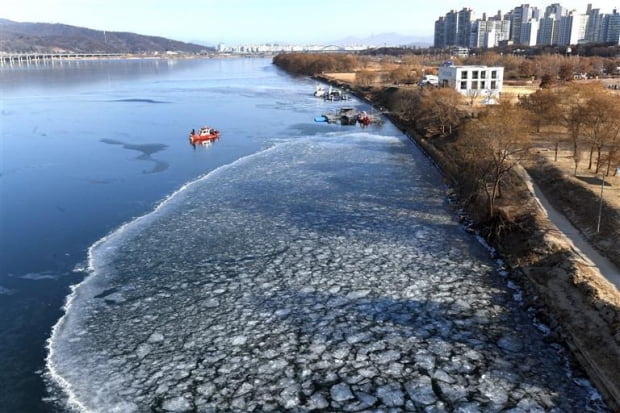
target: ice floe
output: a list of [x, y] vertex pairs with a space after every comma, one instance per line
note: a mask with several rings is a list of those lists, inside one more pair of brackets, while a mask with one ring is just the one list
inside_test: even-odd
[[68, 407], [80, 411], [106, 412], [121, 407], [128, 411], [360, 411], [558, 411], [607, 411], [601, 401], [590, 398], [591, 388], [567, 374], [563, 356], [547, 343], [544, 333], [537, 329], [522, 306], [513, 299], [516, 289], [496, 274], [497, 265], [475, 238], [462, 230], [444, 203], [440, 177], [427, 174], [428, 161], [412, 152], [409, 143], [393, 138], [354, 132], [344, 137], [331, 136], [285, 142], [221, 169], [184, 188], [147, 217], [133, 221], [95, 245], [91, 251], [91, 276], [74, 291], [49, 343], [48, 377], [63, 393]]

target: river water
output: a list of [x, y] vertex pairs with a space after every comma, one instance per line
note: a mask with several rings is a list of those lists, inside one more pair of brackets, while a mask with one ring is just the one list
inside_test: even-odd
[[[0, 411], [311, 411], [361, 411], [371, 409], [402, 411], [607, 411], [594, 388], [565, 359], [561, 347], [549, 343], [545, 327], [533, 321], [519, 301], [519, 292], [481, 244], [457, 224], [444, 195], [441, 178], [428, 160], [393, 125], [343, 126], [313, 122], [315, 116], [346, 104], [369, 110], [363, 102], [327, 103], [312, 97], [313, 81], [292, 78], [276, 69], [268, 59], [209, 59], [180, 61], [151, 60], [76, 62], [44, 67], [10, 68], [2, 70], [2, 231], [0, 287], [1, 333]], [[206, 123], [222, 131], [221, 139], [208, 146], [189, 146], [186, 133]]]

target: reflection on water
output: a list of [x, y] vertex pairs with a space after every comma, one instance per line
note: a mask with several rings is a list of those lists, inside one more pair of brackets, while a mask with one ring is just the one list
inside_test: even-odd
[[[143, 77], [149, 76], [156, 77], [171, 73], [179, 67], [179, 61], [175, 60], [155, 59], [134, 59], [130, 60], [118, 59], [111, 60], [105, 59], [96, 59], [94, 60], [53, 60], [39, 61], [29, 64], [10, 65], [0, 68], [0, 84], [4, 90], [11, 90], [23, 88], [31, 88], [35, 86], [43, 86], [47, 89], [52, 88], [59, 89], [69, 87], [73, 88], [81, 84], [90, 84], [104, 82], [113, 82], [134, 79], [138, 76]], [[180, 62], [180, 66], [184, 66], [184, 62]]]

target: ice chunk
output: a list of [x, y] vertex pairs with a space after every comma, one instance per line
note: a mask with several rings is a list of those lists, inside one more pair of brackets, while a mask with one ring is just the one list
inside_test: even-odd
[[520, 400], [517, 405], [518, 408], [522, 409], [522, 411], [524, 411], [534, 413], [541, 413], [545, 412], [545, 409], [539, 405], [539, 404], [532, 400], [528, 398], [527, 398]]
[[215, 393], [216, 387], [213, 383], [207, 383], [199, 385], [196, 389], [196, 391], [206, 397], [209, 397]]
[[126, 299], [122, 294], [121, 292], [115, 292], [113, 293], [108, 295], [104, 297], [105, 302], [109, 304], [111, 303], [115, 303], [117, 304], [122, 303], [126, 301]]
[[247, 341], [247, 337], [245, 336], [236, 336], [231, 338], [231, 343], [233, 346], [237, 346], [244, 345]]
[[286, 409], [290, 409], [298, 406], [300, 402], [299, 395], [300, 390], [300, 386], [296, 384], [292, 384], [280, 392], [280, 397]]
[[370, 294], [370, 290], [355, 290], [357, 291], [352, 291], [345, 296], [349, 299], [355, 300], [353, 299], [359, 299], [367, 296]]
[[117, 403], [110, 407], [108, 411], [112, 413], [117, 413], [115, 412], [124, 413], [131, 413], [138, 412], [139, 408], [135, 403], [126, 401], [124, 402]]
[[332, 386], [330, 390], [330, 394], [332, 399], [338, 402], [349, 400], [355, 398], [351, 391], [350, 387], [345, 383], [339, 383]]
[[137, 353], [138, 358], [142, 359], [151, 352], [152, 348], [148, 343], [141, 343], [136, 350], [136, 355]]
[[319, 355], [323, 353], [325, 351], [326, 347], [324, 344], [317, 343], [313, 343], [311, 346], [310, 344], [309, 351], [312, 353]]
[[149, 337], [147, 341], [150, 343], [159, 343], [164, 341], [164, 336], [162, 333], [158, 332], [153, 332]]
[[363, 392], [356, 392], [357, 397], [363, 405], [362, 409], [363, 408], [371, 407], [373, 405], [377, 402], [377, 398], [373, 396], [370, 394]]
[[472, 403], [466, 403], [461, 405], [456, 408], [455, 413], [481, 413], [483, 410], [479, 404], [480, 403], [474, 402], [470, 402]]
[[371, 335], [370, 334], [365, 332], [355, 334], [346, 336], [346, 340], [349, 344], [353, 344], [361, 342], [366, 342], [370, 339]]
[[509, 396], [505, 389], [492, 378], [484, 375], [481, 383], [479, 387], [481, 393], [485, 396], [492, 402], [499, 405], [503, 405], [509, 400]]
[[275, 359], [270, 361], [266, 364], [260, 366], [258, 370], [259, 374], [270, 374], [279, 371], [283, 370], [288, 364], [286, 360], [280, 359]]
[[291, 309], [289, 308], [283, 308], [285, 309], [280, 309], [275, 311], [275, 315], [279, 317], [284, 317], [288, 316], [291, 312]]
[[350, 352], [350, 348], [346, 347], [341, 347], [337, 349], [336, 349], [333, 354], [334, 358], [338, 360], [343, 360], [347, 358]]
[[358, 374], [366, 378], [370, 378], [375, 377], [379, 373], [377, 369], [370, 367], [366, 368], [363, 368], [359, 370], [358, 369]]
[[450, 384], [443, 382], [437, 382], [440, 388], [444, 398], [449, 401], [453, 404], [459, 401], [466, 399], [467, 395], [467, 390], [464, 386], [454, 384]]
[[310, 398], [308, 403], [308, 407], [310, 410], [319, 409], [324, 409], [328, 407], [329, 403], [322, 394], [318, 393], [314, 393]]
[[235, 393], [236, 396], [242, 396], [248, 393], [253, 390], [253, 388], [252, 384], [245, 382], [244, 382]]
[[385, 385], [387, 386], [382, 386], [377, 389], [377, 395], [382, 401], [385, 405], [390, 407], [401, 406], [404, 404], [404, 395], [400, 388], [396, 386], [390, 385]]
[[410, 398], [415, 402], [419, 404], [425, 405], [429, 405], [433, 404], [437, 402], [437, 396], [433, 390], [430, 377], [422, 376], [418, 380], [409, 382], [405, 385], [405, 389]]
[[215, 308], [219, 307], [220, 304], [218, 299], [214, 298], [212, 298], [203, 301], [203, 306], [207, 308]]
[[189, 411], [193, 408], [190, 403], [186, 398], [182, 396], [178, 396], [173, 398], [164, 400], [162, 404], [162, 410], [169, 412], [184, 412]]
[[427, 371], [432, 371], [435, 367], [435, 358], [433, 355], [429, 354], [417, 354], [415, 357], [415, 361], [417, 365], [421, 368], [426, 370]]
[[396, 350], [388, 350], [388, 351], [377, 353], [372, 354], [371, 359], [376, 362], [382, 364], [386, 364], [395, 361], [399, 360], [401, 356], [400, 352]]
[[440, 369], [438, 369], [438, 370], [434, 372], [433, 377], [438, 380], [449, 384], [453, 384], [456, 383], [456, 380], [444, 371]]

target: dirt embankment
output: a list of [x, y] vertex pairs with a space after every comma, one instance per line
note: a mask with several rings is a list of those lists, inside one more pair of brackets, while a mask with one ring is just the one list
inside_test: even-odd
[[[511, 223], [504, 228], [501, 237], [493, 238], [492, 243], [512, 268], [512, 277], [523, 287], [528, 305], [535, 309], [537, 317], [545, 321], [567, 346], [607, 401], [612, 410], [620, 412], [620, 292], [605, 279], [573, 250], [569, 241], [550, 221], [522, 180], [514, 174], [509, 192], [504, 197], [511, 200], [502, 206], [506, 215], [513, 218]], [[449, 146], [440, 140], [426, 139], [418, 135], [412, 122], [390, 113], [391, 120], [402, 130], [439, 165], [448, 180], [458, 172], [450, 159]], [[551, 195], [553, 204], [574, 205], [570, 197], [563, 202], [557, 200], [568, 191], [581, 191], [561, 173], [551, 174], [543, 162], [529, 165], [530, 171], [543, 191]], [[349, 90], [370, 103], [380, 107], [385, 89], [358, 87], [352, 84], [324, 77], [318, 79]], [[619, 238], [614, 238], [616, 228], [612, 226], [611, 232], [593, 239], [605, 248], [609, 258], [619, 259], [617, 251], [620, 246]], [[591, 221], [592, 211], [572, 206], [571, 210], [560, 208], [565, 212], [573, 215], [573, 221]], [[485, 231], [484, 226], [478, 226], [481, 231]]]

